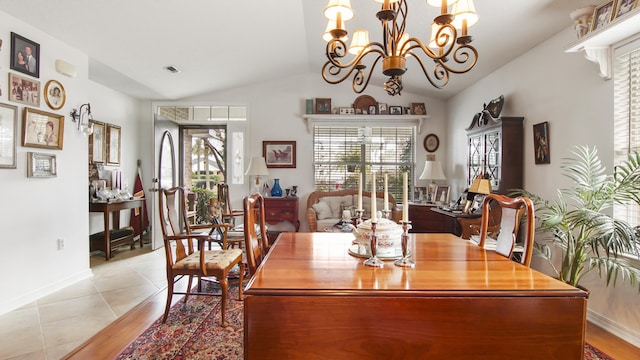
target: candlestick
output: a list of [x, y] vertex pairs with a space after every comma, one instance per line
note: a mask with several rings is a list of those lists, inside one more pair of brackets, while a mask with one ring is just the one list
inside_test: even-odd
[[408, 206], [409, 208], [408, 199], [408, 174], [407, 172], [403, 172], [403, 200], [402, 217], [402, 221], [404, 222], [408, 222]]
[[359, 174], [358, 185], [358, 208], [355, 210], [361, 210], [363, 209], [362, 204], [362, 189], [363, 187], [362, 182], [362, 178], [363, 174], [361, 173]]
[[403, 235], [402, 233], [401, 238], [402, 258], [395, 261], [394, 264], [401, 267], [415, 267], [415, 262], [409, 258], [410, 253], [409, 248], [409, 239], [408, 230], [410, 227], [410, 223], [402, 220]]
[[363, 262], [365, 265], [375, 267], [384, 267], [384, 262], [377, 257], [377, 248], [378, 244], [376, 232], [376, 222], [372, 222], [371, 225], [370, 249], [371, 253], [371, 257]]
[[388, 200], [388, 175], [386, 172], [384, 175], [384, 199], [383, 197], [384, 205], [383, 210], [386, 211], [390, 210], [389, 209]]
[[375, 183], [376, 173], [372, 171], [372, 177], [371, 198], [371, 222], [373, 223], [377, 222], [377, 217], [376, 219], [377, 214], [376, 201], [376, 187]]

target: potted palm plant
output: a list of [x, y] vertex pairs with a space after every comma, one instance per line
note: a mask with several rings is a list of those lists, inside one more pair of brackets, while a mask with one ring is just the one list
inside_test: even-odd
[[[539, 229], [550, 236], [547, 243], [536, 243], [537, 254], [546, 258], [560, 280], [574, 286], [578, 286], [582, 278], [591, 271], [597, 270], [600, 276], [606, 280], [607, 286], [611, 283], [615, 284], [619, 277], [633, 286], [638, 285], [640, 291], [640, 267], [632, 262], [625, 254], [638, 255], [640, 251], [640, 235], [638, 229], [631, 226], [625, 221], [615, 219], [606, 213], [611, 211], [613, 205], [634, 202], [640, 204], [640, 154], [630, 154], [627, 159], [615, 168], [614, 174], [607, 175], [595, 149], [584, 146], [575, 146], [572, 151], [573, 157], [566, 159], [561, 167], [564, 175], [571, 179], [572, 185], [569, 189], [559, 189], [555, 200], [546, 200], [536, 195], [520, 189], [517, 193], [530, 197], [535, 203]], [[549, 244], [553, 244], [562, 251], [560, 267], [556, 267], [550, 259], [554, 248]]]

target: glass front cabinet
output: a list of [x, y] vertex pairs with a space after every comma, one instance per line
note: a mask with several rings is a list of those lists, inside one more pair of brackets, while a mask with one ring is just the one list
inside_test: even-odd
[[469, 187], [476, 176], [483, 176], [490, 179], [492, 186], [492, 191], [501, 194], [508, 194], [511, 189], [519, 189], [523, 187], [523, 159], [524, 152], [523, 135], [524, 117], [503, 117], [495, 119], [485, 113], [480, 113], [474, 119], [472, 123], [467, 129], [468, 158], [467, 163], [467, 182]]

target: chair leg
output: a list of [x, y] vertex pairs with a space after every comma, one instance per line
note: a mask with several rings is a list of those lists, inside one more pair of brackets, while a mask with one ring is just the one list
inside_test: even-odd
[[243, 301], [243, 289], [244, 283], [243, 285], [244, 278], [245, 266], [243, 262], [241, 260], [240, 263], [240, 276], [239, 280], [238, 289], [239, 301]]
[[221, 326], [224, 327], [226, 326], [225, 316], [226, 310], [226, 305], [228, 289], [228, 285], [227, 272], [220, 277], [219, 282], [221, 289]]
[[167, 299], [164, 314], [162, 320], [163, 325], [166, 321], [171, 305], [172, 298], [174, 287], [174, 279], [168, 279], [168, 283], [167, 288], [168, 292], [167, 295]]
[[191, 291], [192, 283], [193, 276], [191, 274], [188, 278], [188, 282], [185, 296], [184, 297], [183, 302], [186, 303], [187, 301], [187, 299]]

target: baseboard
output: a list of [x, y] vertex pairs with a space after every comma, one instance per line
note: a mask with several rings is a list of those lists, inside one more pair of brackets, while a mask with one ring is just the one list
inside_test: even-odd
[[588, 310], [587, 315], [587, 320], [609, 332], [614, 335], [630, 343], [635, 346], [640, 348], [640, 334], [613, 321], [591, 310]]
[[0, 304], [0, 315], [2, 315], [17, 309], [28, 304], [62, 289], [79, 281], [94, 276], [90, 268], [81, 272], [60, 281], [50, 284], [46, 286], [21, 295], [4, 303]]

